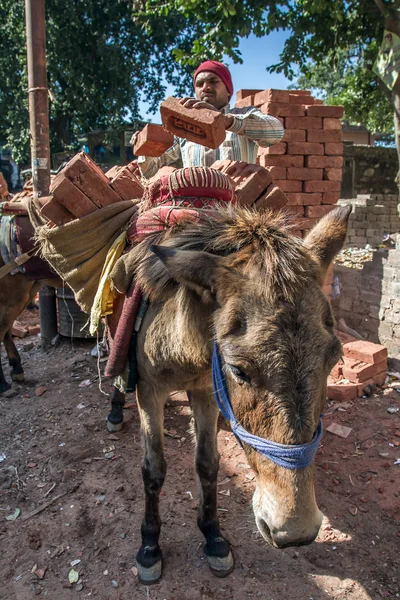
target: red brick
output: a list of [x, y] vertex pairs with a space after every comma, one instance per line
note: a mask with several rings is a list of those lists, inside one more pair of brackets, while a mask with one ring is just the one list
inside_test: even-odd
[[44, 196], [37, 199], [36, 201], [40, 207], [40, 213], [46, 217], [53, 224], [60, 226], [74, 220], [74, 216], [51, 196]]
[[315, 180], [322, 179], [323, 171], [322, 169], [300, 168], [292, 167], [288, 168], [287, 177], [289, 179], [305, 181], [308, 180]]
[[255, 94], [254, 102], [256, 106], [260, 106], [264, 104], [272, 102], [275, 103], [289, 103], [289, 99], [290, 95], [288, 91], [271, 89], [267, 89], [269, 90], [264, 90]]
[[297, 167], [303, 167], [304, 163], [304, 156], [286, 155], [276, 155], [266, 154], [260, 156], [260, 164], [266, 167], [269, 166]]
[[342, 130], [342, 125], [340, 120], [339, 119], [331, 118], [324, 118], [323, 121], [323, 129], [328, 130]]
[[[263, 167], [258, 167], [258, 171], [254, 172], [245, 169], [241, 174], [241, 181], [236, 185], [235, 189], [238, 203], [243, 206], [251, 206], [268, 187], [272, 182], [271, 176], [268, 170]], [[249, 165], [249, 167], [255, 167], [255, 165]]]
[[263, 91], [264, 90], [256, 89], [241, 89], [237, 91], [236, 96], [236, 102], [240, 101], [250, 96], [254, 97], [256, 93]]
[[259, 149], [259, 154], [274, 155], [281, 155], [286, 154], [287, 148], [287, 144], [284, 142], [281, 142], [269, 147]]
[[318, 117], [287, 117], [285, 122], [285, 126], [289, 129], [314, 130], [322, 130], [322, 119]]
[[270, 167], [266, 167], [267, 169], [270, 173], [273, 180], [277, 180], [276, 179], [280, 180], [287, 179], [287, 168], [285, 167], [272, 166]]
[[325, 146], [325, 154], [328, 155], [337, 155], [342, 156], [343, 154], [343, 143], [326, 143]]
[[261, 105], [260, 110], [266, 114], [278, 117], [305, 117], [305, 108], [298, 105], [284, 104], [272, 102], [269, 102]]
[[302, 190], [302, 182], [300, 181], [296, 181], [285, 179], [287, 180], [275, 180], [274, 182], [282, 191], [287, 192], [301, 192]]
[[294, 215], [300, 217], [304, 217], [304, 207], [302, 206], [292, 206], [286, 205], [285, 210], [286, 213], [292, 215]]
[[306, 206], [311, 205], [318, 205], [322, 203], [322, 193], [288, 193], [288, 205], [304, 205]]
[[164, 176], [169, 175], [177, 169], [176, 167], [168, 166], [164, 166], [159, 169], [155, 175], [148, 180], [148, 183], [153, 182], [159, 179]]
[[290, 95], [290, 103], [295, 104], [307, 105], [311, 105], [315, 102], [314, 98], [310, 95], [298, 94], [295, 92], [291, 92]]
[[78, 188], [63, 174], [62, 170], [55, 178], [51, 184], [50, 191], [59, 204], [63, 205], [75, 218], [80, 218], [93, 212], [99, 208]]
[[329, 130], [323, 129], [321, 130], [311, 130], [307, 131], [307, 141], [310, 142], [331, 143], [332, 142], [337, 143], [341, 143], [343, 140], [343, 132], [338, 130]]
[[288, 142], [288, 146], [287, 150], [288, 154], [303, 155], [324, 155], [324, 145], [319, 143], [299, 142]]
[[17, 321], [15, 321], [12, 327], [11, 333], [13, 337], [23, 338], [27, 336], [29, 332], [27, 328]]
[[376, 385], [381, 386], [384, 384], [387, 376], [387, 369], [386, 369], [382, 372], [377, 374], [373, 377], [373, 381]]
[[259, 197], [253, 205], [257, 210], [269, 209], [274, 210], [278, 210], [287, 204], [287, 197], [285, 193], [273, 183], [267, 188], [266, 193]]
[[240, 100], [237, 100], [235, 104], [235, 107], [242, 108], [252, 106], [254, 106], [254, 95], [249, 95], [251, 96], [246, 96], [246, 97]]
[[301, 230], [309, 230], [311, 229], [318, 223], [319, 219], [313, 218], [304, 218], [299, 221], [298, 225]]
[[105, 172], [106, 177], [110, 180], [117, 175], [117, 173], [124, 167], [121, 165], [114, 165], [114, 166], [109, 169], [109, 170]]
[[345, 356], [343, 368], [343, 377], [354, 383], [362, 383], [375, 376], [381, 373], [387, 369], [387, 359], [385, 359], [381, 362], [375, 364], [371, 364], [351, 359]]
[[285, 129], [283, 139], [282, 141], [286, 142], [290, 141], [295, 142], [302, 142], [306, 141], [306, 132], [305, 130], [297, 129]]
[[308, 181], [304, 182], [304, 187], [303, 192], [323, 192], [340, 191], [341, 185], [340, 181], [325, 181]]
[[324, 105], [320, 106], [312, 106], [307, 106], [307, 115], [317, 117], [325, 117], [339, 119], [343, 116], [344, 110], [344, 106], [328, 106]]
[[332, 168], [334, 169], [324, 169], [324, 179], [327, 180], [337, 181], [341, 181], [342, 177], [342, 169], [336, 169]]
[[320, 218], [329, 213], [333, 208], [334, 207], [330, 206], [317, 205], [315, 206], [306, 206], [305, 209], [305, 215], [306, 217], [315, 218]]
[[381, 345], [362, 340], [351, 341], [343, 345], [343, 356], [370, 364], [380, 363], [386, 359], [388, 355], [387, 348]]
[[322, 195], [322, 204], [336, 204], [340, 198], [340, 191], [336, 191], [338, 192], [324, 192]]
[[338, 380], [342, 378], [343, 370], [343, 361], [340, 360], [334, 367], [331, 371], [329, 376], [335, 380]]
[[352, 400], [358, 397], [358, 388], [357, 384], [348, 383], [350, 384], [331, 384], [327, 386], [327, 397], [332, 400], [339, 402], [347, 402]]
[[136, 198], [141, 198], [144, 192], [144, 188], [137, 177], [130, 171], [128, 167], [125, 167], [119, 171], [115, 177], [111, 180], [110, 184], [122, 200], [130, 200]]
[[341, 168], [343, 165], [343, 156], [334, 156], [336, 157], [330, 156], [306, 156], [305, 161], [305, 165], [310, 168]]
[[80, 152], [70, 160], [61, 172], [64, 175], [90, 199], [95, 204], [100, 208], [121, 200], [116, 193], [109, 185], [109, 180], [101, 170], [87, 154]]
[[137, 177], [141, 177], [141, 173], [140, 168], [136, 160], [134, 160], [127, 164], [128, 169]]
[[155, 124], [149, 123], [139, 132], [134, 148], [134, 154], [138, 156], [159, 157], [174, 144], [174, 136], [168, 131], [165, 128]]
[[208, 109], [201, 109], [187, 108], [182, 105], [177, 98], [169, 97], [160, 104], [161, 119], [165, 128], [173, 134], [213, 149], [218, 148], [225, 139], [226, 136], [224, 116], [220, 112]]
[[40, 326], [38, 323], [37, 325], [31, 326], [28, 327], [29, 335], [38, 335], [40, 332]]

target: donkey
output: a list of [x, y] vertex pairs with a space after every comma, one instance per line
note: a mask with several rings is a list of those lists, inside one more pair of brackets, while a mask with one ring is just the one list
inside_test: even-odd
[[[163, 428], [164, 406], [169, 393], [179, 389], [187, 391], [192, 405], [196, 443], [195, 462], [200, 494], [198, 525], [205, 538], [204, 554], [213, 574], [225, 577], [233, 568], [234, 562], [229, 543], [221, 534], [217, 516], [217, 474], [218, 470], [217, 431], [218, 408], [214, 399], [210, 372], [213, 343], [217, 345], [227, 392], [237, 420], [249, 433], [288, 447], [307, 446], [317, 429], [326, 398], [327, 375], [341, 356], [341, 345], [334, 333], [334, 322], [331, 307], [321, 289], [327, 269], [344, 242], [350, 208], [335, 209], [321, 220], [303, 241], [292, 235], [282, 216], [236, 208], [224, 209], [196, 225], [188, 223], [178, 229], [150, 235], [132, 251], [137, 281], [151, 300], [138, 337], [137, 355], [139, 376], [137, 395], [144, 445], [142, 473], [146, 498], [144, 519], [141, 526], [142, 543], [136, 557], [139, 579], [146, 585], [158, 581], [162, 573], [162, 554], [159, 545], [160, 526], [159, 495], [167, 472], [163, 449]], [[308, 544], [316, 539], [322, 519], [315, 497], [312, 464], [303, 468], [285, 468], [266, 458], [252, 447], [243, 444], [249, 463], [256, 473], [256, 487], [253, 499], [253, 508], [258, 529], [265, 539], [278, 548]]]

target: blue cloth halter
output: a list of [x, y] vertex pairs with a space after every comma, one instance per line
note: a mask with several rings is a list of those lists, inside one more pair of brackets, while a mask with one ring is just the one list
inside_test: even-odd
[[229, 421], [232, 430], [241, 445], [244, 442], [276, 464], [287, 469], [300, 469], [309, 466], [313, 461], [321, 440], [323, 430], [322, 423], [322, 418], [320, 418], [317, 429], [311, 442], [297, 445], [287, 445], [274, 442], [252, 435], [243, 428], [236, 419], [230, 401], [225, 379], [222, 370], [220, 357], [217, 342], [214, 343], [212, 362], [212, 374], [214, 394], [218, 407], [225, 418]]

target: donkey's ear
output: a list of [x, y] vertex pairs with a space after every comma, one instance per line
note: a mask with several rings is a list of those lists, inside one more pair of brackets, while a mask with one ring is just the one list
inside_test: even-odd
[[342, 248], [346, 237], [348, 220], [350, 214], [352, 210], [352, 206], [345, 206], [336, 208], [326, 215], [317, 223], [304, 240], [304, 245], [314, 254], [321, 266], [324, 273], [336, 255]]
[[227, 268], [224, 264], [224, 258], [216, 256], [206, 252], [178, 250], [164, 246], [157, 246], [153, 245], [150, 249], [159, 259], [164, 265], [174, 280], [181, 284], [186, 286], [195, 291], [206, 299], [210, 299], [210, 294], [213, 298], [217, 293], [218, 284], [221, 284], [221, 280], [224, 272], [228, 272]]

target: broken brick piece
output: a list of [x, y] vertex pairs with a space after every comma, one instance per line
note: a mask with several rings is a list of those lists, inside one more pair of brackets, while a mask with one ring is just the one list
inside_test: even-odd
[[15, 321], [12, 327], [11, 332], [12, 336], [20, 338], [23, 338], [27, 336], [29, 332], [27, 328], [17, 321]]
[[51, 185], [50, 191], [59, 204], [63, 205], [74, 217], [79, 218], [94, 212], [98, 207], [78, 188], [61, 172], [60, 172], [53, 181]]
[[34, 200], [40, 207], [40, 213], [46, 217], [53, 225], [61, 226], [75, 219], [74, 215], [67, 210], [67, 209], [57, 202], [53, 196], [44, 196]]
[[149, 123], [139, 132], [134, 148], [134, 154], [138, 156], [159, 157], [169, 148], [173, 145], [174, 140], [174, 136], [168, 131], [165, 128], [158, 125]]
[[327, 397], [331, 400], [342, 402], [346, 402], [354, 399], [358, 397], [358, 385], [355, 383], [350, 383], [348, 384], [329, 384], [327, 387]]
[[115, 177], [111, 180], [110, 184], [113, 189], [123, 200], [130, 200], [136, 198], [141, 198], [144, 192], [144, 188], [137, 177], [131, 172], [127, 166], [119, 170]]
[[287, 204], [288, 199], [286, 195], [278, 186], [273, 183], [271, 183], [268, 187], [264, 194], [263, 194], [257, 199], [253, 205], [257, 210], [264, 209], [278, 210]]
[[386, 359], [388, 355], [387, 348], [381, 345], [372, 342], [360, 340], [356, 340], [343, 344], [343, 353], [345, 357], [371, 364], [379, 363]]
[[214, 111], [209, 109], [197, 109], [184, 107], [177, 98], [169, 97], [161, 103], [160, 110], [163, 124], [168, 131], [177, 136], [192, 141], [209, 148], [215, 149], [219, 147], [225, 139], [226, 134], [225, 129], [225, 122], [224, 115], [218, 111]]

